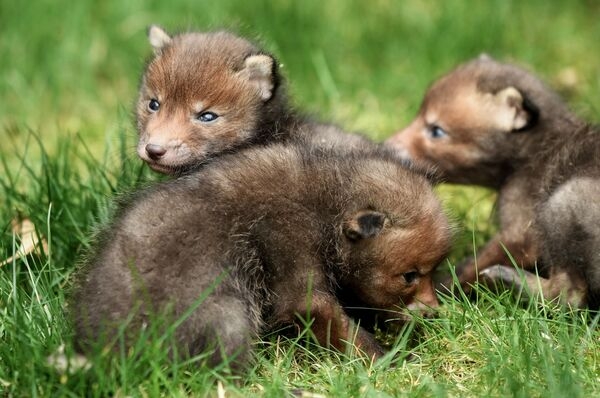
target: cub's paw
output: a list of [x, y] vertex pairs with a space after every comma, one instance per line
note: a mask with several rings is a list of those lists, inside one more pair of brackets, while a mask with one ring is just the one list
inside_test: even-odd
[[503, 265], [494, 265], [479, 272], [480, 281], [490, 288], [495, 288], [498, 290], [504, 290], [512, 288], [520, 289], [523, 285], [523, 278], [515, 268]]

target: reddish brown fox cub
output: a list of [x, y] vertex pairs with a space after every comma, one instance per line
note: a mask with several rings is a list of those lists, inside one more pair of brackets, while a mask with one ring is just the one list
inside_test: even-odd
[[[532, 293], [541, 290], [546, 299], [559, 297], [573, 306], [598, 308], [600, 301], [600, 135], [598, 129], [582, 121], [568, 109], [561, 98], [530, 73], [517, 67], [497, 62], [484, 55], [457, 68], [433, 84], [426, 94], [417, 117], [409, 126], [386, 141], [404, 157], [423, 169], [435, 169], [446, 182], [487, 186], [498, 190], [499, 233], [478, 252], [477, 261], [469, 260], [459, 272], [459, 279], [465, 286], [475, 281], [479, 273], [489, 281], [503, 281], [522, 287], [523, 281]], [[534, 270], [535, 264], [547, 278], [538, 280], [532, 273], [526, 272], [523, 279], [513, 267], [504, 249], [513, 256], [516, 263], [526, 270]]]
[[370, 357], [378, 357], [384, 352], [369, 332], [354, 324], [343, 306], [368, 308], [379, 311], [384, 319], [403, 318], [402, 309], [424, 310], [438, 305], [430, 275], [449, 249], [449, 227], [427, 180], [403, 167], [396, 157], [380, 150], [347, 152], [342, 157], [331, 149], [301, 145], [273, 144], [221, 156], [198, 171], [139, 192], [121, 209], [112, 224], [99, 236], [97, 248], [80, 280], [81, 284], [73, 301], [77, 344], [84, 349], [98, 343], [114, 343], [120, 325], [125, 327], [126, 344], [131, 345], [143, 330], [152, 326], [153, 314], [166, 314], [168, 319], [176, 320], [187, 314], [175, 331], [178, 353], [185, 355], [215, 350], [210, 363], [215, 364], [230, 356], [236, 356], [236, 364], [243, 367], [251, 353], [251, 342], [262, 333], [299, 322], [298, 316], [312, 319], [312, 330], [319, 343], [343, 349], [351, 342]]
[[366, 145], [370, 141], [360, 136], [345, 133], [335, 126], [314, 123], [296, 114], [288, 105], [285, 92], [275, 59], [248, 41], [227, 32], [197, 33], [186, 33], [171, 37], [159, 27], [153, 25], [149, 31], [149, 39], [155, 55], [148, 65], [142, 79], [137, 107], [138, 154], [153, 170], [168, 174], [177, 174], [196, 167], [221, 154], [234, 151], [246, 146], [286, 140], [307, 134], [315, 142], [327, 145]]

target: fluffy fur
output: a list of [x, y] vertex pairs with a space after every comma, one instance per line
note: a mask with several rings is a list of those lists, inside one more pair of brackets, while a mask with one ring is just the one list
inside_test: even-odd
[[336, 126], [313, 122], [293, 111], [289, 105], [276, 59], [249, 41], [225, 31], [202, 33], [197, 32], [185, 33], [172, 37], [154, 25], [149, 32], [149, 38], [154, 50], [154, 57], [149, 63], [142, 77], [136, 110], [139, 139], [137, 150], [139, 156], [155, 171], [168, 174], [180, 174], [195, 168], [222, 154], [236, 151], [248, 146], [306, 138], [324, 146], [363, 146], [371, 144], [365, 137], [345, 133]]
[[[129, 345], [153, 319], [152, 314], [165, 314], [175, 320], [190, 309], [190, 314], [176, 330], [177, 350], [185, 355], [213, 350], [212, 365], [230, 356], [235, 356], [237, 366], [243, 366], [251, 355], [251, 342], [263, 333], [284, 325], [301, 324], [298, 317], [312, 319], [312, 330], [319, 343], [345, 350], [349, 340], [370, 357], [378, 357], [384, 352], [370, 333], [355, 324], [344, 309], [345, 305], [372, 308], [386, 318], [401, 318], [402, 309], [424, 310], [438, 305], [430, 277], [436, 265], [446, 256], [449, 245], [449, 229], [439, 204], [426, 180], [402, 167], [395, 157], [380, 150], [351, 151], [341, 155], [336, 151], [306, 143], [302, 145], [274, 144], [219, 157], [199, 171], [136, 193], [121, 207], [112, 223], [99, 236], [95, 251], [79, 277], [80, 284], [72, 301], [77, 343], [83, 351], [98, 343], [110, 343], [117, 333], [117, 325], [126, 324], [125, 335]], [[204, 292], [210, 292], [204, 301], [196, 303]]]
[[[526, 286], [530, 292], [542, 292], [549, 300], [559, 297], [572, 306], [598, 308], [600, 301], [600, 171], [600, 135], [597, 128], [581, 120], [569, 110], [561, 98], [530, 72], [515, 66], [498, 62], [484, 56], [458, 67], [434, 83], [426, 94], [417, 118], [405, 129], [390, 138], [386, 143], [398, 151], [404, 158], [425, 169], [435, 168], [443, 181], [487, 186], [498, 190], [499, 233], [478, 252], [477, 261], [467, 260], [458, 275], [465, 287], [481, 275], [490, 282], [501, 281], [521, 287]], [[512, 266], [504, 248], [511, 254], [518, 265], [531, 272], [536, 266], [546, 278], [537, 279], [534, 274], [526, 272], [523, 277]]]

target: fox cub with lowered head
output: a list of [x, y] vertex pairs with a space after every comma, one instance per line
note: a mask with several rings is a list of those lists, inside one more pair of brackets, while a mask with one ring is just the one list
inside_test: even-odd
[[352, 146], [369, 145], [370, 141], [359, 135], [345, 133], [334, 125], [321, 124], [313, 122], [293, 111], [288, 104], [282, 79], [275, 59], [247, 40], [224, 31], [204, 33], [192, 32], [171, 37], [159, 27], [153, 25], [149, 30], [149, 39], [154, 51], [154, 57], [149, 63], [142, 78], [136, 110], [139, 139], [136, 152], [153, 170], [167, 174], [180, 174], [195, 168], [222, 154], [238, 150], [244, 147], [292, 139], [302, 136], [307, 136], [316, 143], [330, 146]]
[[243, 367], [251, 355], [251, 342], [262, 334], [285, 325], [303, 325], [299, 317], [312, 319], [311, 329], [319, 343], [345, 350], [349, 341], [371, 358], [383, 355], [383, 350], [368, 331], [356, 325], [343, 307], [373, 308], [385, 319], [403, 319], [405, 308], [425, 311], [438, 305], [430, 275], [449, 250], [449, 227], [438, 202], [425, 178], [404, 168], [396, 158], [382, 151], [347, 151], [342, 157], [334, 149], [305, 145], [273, 144], [219, 157], [198, 171], [136, 193], [120, 210], [111, 225], [100, 234], [95, 251], [80, 276], [73, 303], [77, 344], [84, 352], [99, 341], [114, 342], [120, 325], [125, 325], [125, 342], [129, 346], [157, 314], [165, 314], [168, 319], [176, 320], [187, 314], [175, 331], [178, 353], [193, 355], [203, 352], [213, 352], [210, 363], [215, 364], [235, 355], [234, 366]]
[[[518, 67], [498, 62], [487, 56], [482, 56], [455, 69], [434, 83], [427, 92], [416, 119], [406, 128], [387, 140], [387, 144], [397, 150], [402, 157], [425, 169], [435, 169], [442, 180], [453, 183], [481, 185], [498, 190], [499, 233], [478, 252], [477, 261], [468, 260], [459, 271], [459, 280], [466, 286], [481, 276], [488, 281], [501, 281], [519, 286], [526, 284], [530, 292], [540, 292], [548, 299], [560, 298], [573, 306], [599, 308], [600, 297], [600, 130], [584, 122], [571, 112], [560, 97], [532, 74]], [[533, 273], [525, 272], [524, 278], [512, 267], [507, 252], [513, 257], [515, 262], [526, 270], [533, 271], [536, 267], [545, 277], [539, 280]]]

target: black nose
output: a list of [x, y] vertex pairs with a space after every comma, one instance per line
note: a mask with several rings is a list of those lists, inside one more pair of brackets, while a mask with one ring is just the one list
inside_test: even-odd
[[147, 144], [145, 148], [146, 152], [151, 159], [153, 160], [157, 160], [163, 156], [167, 151], [163, 146], [152, 144]]

